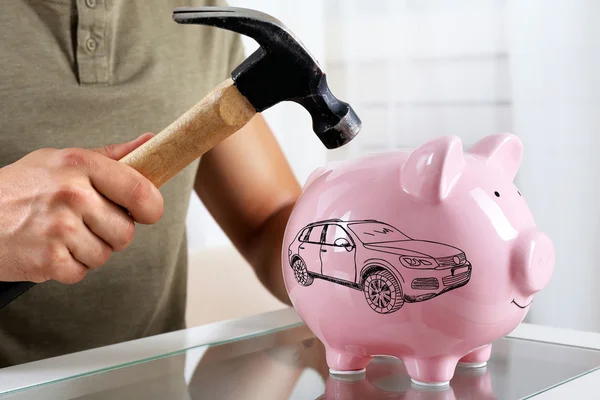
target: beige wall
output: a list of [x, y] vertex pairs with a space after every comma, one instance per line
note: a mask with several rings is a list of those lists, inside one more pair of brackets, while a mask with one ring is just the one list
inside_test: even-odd
[[232, 246], [222, 246], [190, 251], [189, 260], [188, 305], [186, 318], [189, 327], [216, 321], [241, 317], [270, 311], [286, 307], [262, 286], [249, 265]]

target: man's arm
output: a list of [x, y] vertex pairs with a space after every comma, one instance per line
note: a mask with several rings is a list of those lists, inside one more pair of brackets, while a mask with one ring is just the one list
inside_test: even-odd
[[285, 303], [290, 304], [283, 281], [281, 263], [281, 248], [285, 227], [293, 206], [301, 193], [301, 189], [279, 147], [278, 143], [261, 115], [258, 114], [242, 129], [209, 151], [201, 158], [195, 183], [196, 192], [214, 218], [246, 260], [251, 264], [260, 280], [272, 294]]

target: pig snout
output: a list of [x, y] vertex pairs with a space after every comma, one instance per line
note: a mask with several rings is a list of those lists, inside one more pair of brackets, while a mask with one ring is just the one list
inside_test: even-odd
[[530, 296], [544, 288], [549, 282], [553, 272], [555, 260], [555, 253], [553, 244], [550, 238], [542, 232], [535, 229], [521, 233], [518, 237], [513, 252], [513, 256], [512, 263], [514, 282], [523, 295]]

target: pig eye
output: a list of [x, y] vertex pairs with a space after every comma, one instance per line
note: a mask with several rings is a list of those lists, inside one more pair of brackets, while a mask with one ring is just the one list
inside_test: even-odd
[[521, 192], [519, 191], [517, 191], [520, 197], [521, 196], [522, 196]]
[[494, 193], [496, 197], [500, 197], [500, 193], [497, 191], [494, 192]]

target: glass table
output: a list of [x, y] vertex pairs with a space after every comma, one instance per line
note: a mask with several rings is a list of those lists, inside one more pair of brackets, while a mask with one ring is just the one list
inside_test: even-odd
[[491, 359], [487, 367], [476, 369], [458, 368], [449, 387], [436, 389], [425, 388], [412, 384], [402, 363], [392, 357], [379, 357], [370, 362], [365, 374], [340, 377], [330, 376], [325, 361], [324, 348], [303, 323], [292, 308], [241, 319], [222, 322], [21, 365], [0, 370], [0, 400], [47, 399], [79, 399], [83, 400], [116, 399], [345, 399], [493, 399], [566, 398], [548, 396], [560, 389], [569, 393], [580, 390], [579, 394], [569, 398], [584, 398], [589, 389], [578, 389], [578, 382], [590, 381], [595, 394], [600, 388], [600, 334], [574, 332], [570, 336], [557, 329], [523, 325], [510, 335], [495, 342]]

